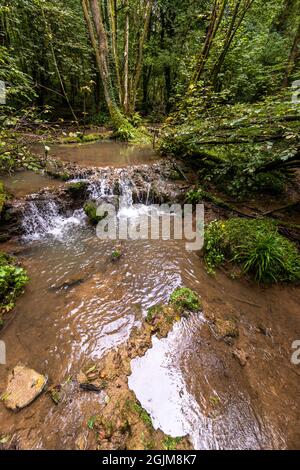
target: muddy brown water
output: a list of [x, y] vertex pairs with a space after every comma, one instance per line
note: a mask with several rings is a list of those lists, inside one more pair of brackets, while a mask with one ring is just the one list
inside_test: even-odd
[[[151, 145], [140, 146], [117, 142], [109, 141], [100, 141], [100, 142], [84, 144], [49, 144], [49, 155], [69, 163], [74, 163], [83, 166], [104, 167], [109, 166], [118, 167], [122, 167], [139, 164], [146, 164], [156, 161], [160, 158], [154, 151]], [[32, 150], [39, 154], [44, 154], [44, 145], [38, 144], [32, 144]]]
[[46, 175], [41, 174], [30, 171], [25, 170], [23, 171], [19, 171], [10, 175], [1, 176], [0, 179], [4, 184], [6, 191], [10, 194], [15, 198], [21, 198], [33, 193], [37, 193], [42, 189], [46, 187], [51, 188], [56, 188], [62, 185], [62, 182], [51, 178]]
[[[121, 241], [122, 258], [112, 263], [111, 256], [117, 242], [97, 239], [94, 229], [88, 226], [82, 212], [78, 211], [70, 216], [57, 220], [57, 230], [47, 228], [47, 213], [41, 232], [25, 240], [6, 243], [1, 249], [17, 255], [27, 269], [31, 280], [1, 334], [7, 350], [7, 364], [0, 367], [0, 391], [5, 389], [8, 372], [19, 362], [48, 375], [51, 384], [63, 383], [69, 376], [75, 377], [81, 367], [101, 359], [105, 352], [123, 343], [129, 336], [134, 325], [138, 325], [150, 306], [167, 301], [174, 288], [184, 285], [197, 291], [203, 299], [205, 311], [180, 322], [166, 339], [159, 341], [154, 338], [152, 347], [144, 357], [133, 360], [129, 385], [152, 418], [154, 426], [173, 436], [189, 434], [196, 449], [295, 449], [300, 447], [299, 366], [291, 364], [292, 343], [300, 337], [299, 288], [284, 286], [263, 288], [244, 280], [234, 280], [220, 271], [214, 278], [206, 273], [201, 256], [196, 252], [187, 252], [184, 241]], [[46, 393], [19, 413], [13, 413], [0, 404], [0, 434], [14, 435], [20, 449], [75, 449], [79, 439], [86, 449], [95, 447], [94, 434], [88, 427], [89, 418], [97, 413], [106, 395], [81, 391], [71, 383], [65, 400], [56, 407]], [[239, 326], [239, 338], [228, 344], [214, 336], [208, 319], [212, 316], [234, 318]], [[246, 367], [242, 367], [232, 354], [237, 347], [249, 355]]]

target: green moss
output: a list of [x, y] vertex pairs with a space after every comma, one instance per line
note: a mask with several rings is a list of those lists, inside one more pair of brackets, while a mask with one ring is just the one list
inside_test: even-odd
[[195, 292], [188, 288], [182, 287], [184, 288], [179, 288], [174, 291], [170, 297], [170, 304], [173, 305], [180, 310], [200, 311], [201, 307], [201, 302], [198, 295]]
[[152, 323], [152, 322], [159, 313], [160, 315], [163, 311], [163, 309], [161, 305], [157, 305], [150, 307], [147, 312], [146, 322], [150, 324]]
[[106, 212], [102, 215], [97, 215], [97, 205], [93, 202], [89, 202], [84, 205], [84, 211], [87, 216], [88, 217], [90, 222], [94, 225], [97, 225], [99, 222], [107, 217], [107, 212]]
[[82, 137], [81, 141], [86, 143], [98, 141], [103, 139], [103, 135], [95, 133], [91, 133], [93, 134], [89, 134], [82, 136]]
[[122, 252], [120, 250], [116, 249], [111, 253], [111, 258], [114, 262], [115, 261], [121, 258], [122, 254]]
[[165, 439], [164, 437], [163, 445], [166, 450], [177, 450], [177, 446], [179, 445], [182, 440], [182, 439], [183, 438], [179, 437], [174, 438], [168, 435], [166, 435]]
[[136, 401], [131, 400], [127, 400], [126, 403], [127, 408], [131, 411], [137, 414], [144, 424], [151, 428], [153, 427], [151, 418], [144, 408]]
[[15, 260], [7, 255], [0, 252], [0, 326], [3, 322], [2, 315], [8, 312], [14, 308], [16, 299], [22, 292], [24, 287], [29, 280], [27, 275], [24, 269], [16, 265]]
[[67, 189], [70, 194], [72, 197], [77, 198], [84, 196], [86, 194], [87, 186], [88, 188], [88, 183], [85, 181], [78, 181], [80, 182], [70, 183], [67, 188]]
[[3, 183], [0, 180], [0, 217], [1, 215], [3, 210], [4, 204], [7, 198], [7, 196], [4, 187]]
[[205, 233], [205, 259], [208, 271], [212, 272], [217, 267], [226, 263], [233, 263], [241, 266], [244, 273], [248, 273], [252, 276], [259, 282], [265, 282], [269, 283], [283, 281], [295, 282], [300, 280], [300, 257], [297, 247], [287, 239], [278, 233], [278, 228], [276, 224], [268, 220], [252, 220], [237, 218], [232, 218], [226, 221], [216, 221], [211, 223], [208, 227]]

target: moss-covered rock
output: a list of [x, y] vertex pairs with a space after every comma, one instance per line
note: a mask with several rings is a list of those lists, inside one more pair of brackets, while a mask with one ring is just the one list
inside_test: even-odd
[[191, 311], [198, 311], [202, 309], [202, 304], [200, 299], [197, 293], [188, 288], [183, 287], [175, 290], [170, 297], [170, 304], [174, 306], [179, 310], [182, 311], [186, 310]]
[[96, 225], [102, 220], [106, 218], [107, 214], [107, 212], [106, 212], [102, 215], [97, 215], [97, 204], [91, 201], [89, 202], [87, 202], [84, 206], [84, 211], [87, 216], [88, 217], [90, 222], [92, 225]]
[[67, 190], [70, 195], [75, 199], [78, 199], [85, 196], [87, 191], [88, 186], [88, 182], [84, 181], [78, 181], [80, 182], [69, 183], [67, 187]]

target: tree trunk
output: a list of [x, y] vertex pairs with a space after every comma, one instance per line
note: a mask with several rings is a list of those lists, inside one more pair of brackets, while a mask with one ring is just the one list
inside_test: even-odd
[[116, 75], [117, 82], [118, 86], [118, 92], [119, 102], [122, 106], [122, 92], [119, 60], [117, 48], [117, 21], [116, 0], [109, 0], [109, 16], [110, 20], [111, 38], [111, 43], [113, 56]]
[[116, 103], [114, 95], [114, 88], [109, 67], [109, 49], [107, 35], [104, 26], [102, 13], [97, 0], [81, 0], [83, 10], [90, 37], [95, 53], [98, 67], [102, 81], [105, 99], [109, 112], [116, 136], [123, 140], [128, 140], [141, 139], [146, 136], [134, 128], [133, 127], [124, 116]]
[[227, 0], [223, 0], [219, 6], [219, 0], [215, 0], [214, 3], [210, 18], [210, 21], [207, 29], [205, 41], [201, 52], [198, 59], [194, 76], [191, 85], [195, 85], [200, 79], [203, 73], [206, 63], [208, 57], [214, 40], [222, 20], [227, 2]]
[[290, 76], [292, 73], [296, 64], [296, 63], [300, 57], [300, 21], [298, 27], [298, 28], [295, 36], [290, 54], [288, 61], [288, 64], [285, 72], [285, 76], [283, 82], [283, 86], [285, 87], [289, 86], [289, 82]]
[[254, 0], [245, 0], [245, 4], [242, 6], [242, 0], [237, 0], [233, 13], [231, 22], [228, 30], [226, 36], [222, 51], [213, 69], [211, 76], [211, 80], [213, 84], [215, 91], [217, 91], [218, 76], [221, 70], [230, 47], [235, 36], [246, 14], [251, 7]]
[[126, 11], [124, 37], [124, 90], [123, 94], [124, 96], [123, 105], [124, 111], [126, 115], [129, 113], [129, 32], [130, 28], [129, 7], [129, 0], [125, 0], [125, 7]]
[[133, 112], [135, 108], [138, 86], [140, 81], [143, 63], [143, 52], [145, 43], [148, 33], [153, 4], [154, 4], [154, 0], [147, 0], [145, 11], [144, 23], [143, 30], [139, 43], [138, 55], [136, 68], [134, 77], [133, 78], [132, 90], [131, 94], [132, 98], [130, 107], [131, 107], [130, 111]]

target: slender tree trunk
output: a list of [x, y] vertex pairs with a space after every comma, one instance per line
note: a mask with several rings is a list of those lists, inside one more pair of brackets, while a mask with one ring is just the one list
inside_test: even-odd
[[222, 2], [215, 0], [213, 6], [207, 31], [204, 44], [198, 59], [194, 76], [191, 85], [195, 85], [200, 79], [204, 71], [205, 66], [210, 53], [211, 48], [213, 44], [213, 41], [217, 33], [222, 20], [224, 15], [225, 7], [227, 3], [227, 0], [222, 0]]
[[285, 87], [289, 85], [289, 80], [292, 73], [296, 64], [300, 57], [300, 21], [298, 27], [298, 28], [294, 39], [291, 51], [289, 56], [288, 63], [285, 73], [285, 76], [283, 82], [283, 86]]
[[232, 19], [228, 30], [226, 36], [222, 51], [213, 69], [211, 76], [211, 80], [213, 84], [215, 90], [217, 91], [217, 86], [218, 76], [220, 72], [224, 62], [233, 40], [246, 14], [252, 6], [254, 0], [245, 0], [244, 6], [242, 4], [242, 0], [237, 0], [232, 16]]
[[131, 107], [131, 112], [134, 112], [136, 102], [138, 86], [140, 81], [143, 63], [143, 52], [145, 43], [148, 33], [153, 4], [154, 0], [146, 0], [145, 13], [143, 31], [141, 37], [140, 37], [138, 53], [137, 63], [133, 80], [132, 89], [131, 96], [132, 94]]
[[71, 105], [66, 89], [62, 76], [59, 69], [53, 44], [52, 38], [53, 36], [50, 26], [47, 21], [44, 10], [45, 9], [41, 8], [42, 15], [44, 22], [45, 26], [45, 30], [47, 34], [49, 42], [52, 57], [54, 65], [60, 85], [61, 89], [61, 93], [68, 105], [72, 115], [76, 123], [78, 123], [78, 120]]
[[116, 8], [116, 4], [115, 0], [109, 0], [109, 16], [110, 20], [111, 38], [112, 51], [113, 55], [115, 69], [118, 87], [118, 92], [119, 102], [121, 106], [122, 104], [122, 92], [121, 81], [119, 61], [118, 53], [117, 48], [117, 23], [116, 14], [117, 16]]
[[126, 10], [125, 15], [125, 19], [124, 42], [124, 89], [123, 96], [124, 94], [123, 106], [125, 114], [129, 114], [129, 36], [130, 28], [129, 5], [129, 0], [125, 0], [125, 8]]

